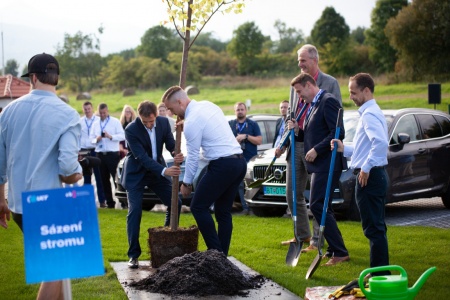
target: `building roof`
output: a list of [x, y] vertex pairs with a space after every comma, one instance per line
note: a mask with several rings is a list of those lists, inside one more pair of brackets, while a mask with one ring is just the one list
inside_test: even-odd
[[13, 76], [10, 73], [4, 76], [0, 76], [0, 99], [16, 99], [20, 97], [29, 93], [30, 91], [30, 83]]

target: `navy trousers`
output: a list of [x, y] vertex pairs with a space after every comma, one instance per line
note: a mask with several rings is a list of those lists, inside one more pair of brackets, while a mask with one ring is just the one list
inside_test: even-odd
[[[325, 222], [324, 236], [328, 244], [327, 252], [332, 255], [338, 257], [348, 256], [348, 252], [346, 248], [340, 231], [337, 225], [333, 210], [332, 209], [332, 197], [334, 189], [337, 187], [340, 176], [342, 172], [340, 171], [333, 172], [333, 177], [330, 192], [330, 196], [328, 204]], [[312, 173], [311, 177], [310, 202], [310, 209], [317, 221], [321, 224], [326, 189], [328, 178], [328, 173], [323, 172], [319, 173]]]
[[[241, 158], [226, 158], [214, 160], [209, 163], [206, 174], [200, 180], [195, 190], [195, 193], [190, 206], [191, 210], [208, 249], [215, 249], [221, 251], [228, 256], [232, 233], [232, 218], [231, 211], [236, 192], [245, 175], [247, 165], [245, 160], [242, 155]], [[217, 229], [208, 208], [214, 203], [214, 212], [218, 225]]]
[[[171, 200], [172, 192], [172, 182], [168, 179], [164, 177], [160, 177], [156, 180], [154, 175], [148, 172], [146, 175], [137, 186], [131, 189], [127, 190], [128, 205], [127, 224], [127, 234], [129, 247], [128, 252], [128, 258], [138, 258], [141, 254], [141, 249], [139, 241], [140, 231], [140, 225], [142, 217], [142, 200], [145, 186], [148, 186], [161, 200], [167, 209], [164, 226], [170, 226], [170, 220]], [[182, 204], [181, 199], [179, 199], [178, 206], [178, 218], [180, 214]]]
[[[357, 204], [360, 212], [364, 234], [369, 239], [370, 245], [370, 267], [373, 267], [389, 265], [389, 259], [387, 235], [387, 228], [385, 222], [385, 209], [388, 179], [387, 173], [384, 168], [372, 168], [370, 172], [367, 185], [362, 188], [357, 180], [356, 182], [355, 195]], [[385, 275], [383, 274], [375, 274], [378, 275]]]

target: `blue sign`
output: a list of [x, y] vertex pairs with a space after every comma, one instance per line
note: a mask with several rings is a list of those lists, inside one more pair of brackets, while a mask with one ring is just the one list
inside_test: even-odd
[[99, 230], [97, 211], [93, 186], [87, 185], [80, 187], [72, 187], [48, 190], [22, 192], [23, 214], [23, 223], [26, 279], [26, 283], [37, 283], [43, 281], [51, 281], [100, 275], [104, 275], [104, 269]]

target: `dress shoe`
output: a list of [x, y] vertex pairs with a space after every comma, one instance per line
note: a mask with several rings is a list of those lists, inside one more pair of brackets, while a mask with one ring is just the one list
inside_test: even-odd
[[318, 250], [318, 248], [317, 247], [313, 245], [309, 245], [309, 246], [301, 250], [301, 253], [305, 253]]
[[134, 269], [138, 268], [139, 267], [139, 263], [137, 258], [131, 258], [128, 263], [128, 267]]
[[332, 266], [343, 262], [348, 261], [350, 260], [349, 256], [339, 257], [334, 256], [324, 265], [327, 266]]
[[292, 238], [292, 239], [284, 241], [281, 242], [281, 245], [290, 245], [293, 241], [295, 243], [296, 240], [294, 239], [296, 238]]
[[107, 205], [104, 203], [100, 203], [100, 208], [107, 208]]
[[[297, 241], [295, 240], [297, 239], [293, 238], [290, 240], [283, 241], [282, 240], [281, 245], [291, 245], [289, 244], [294, 243]], [[310, 237], [306, 238], [301, 241], [304, 243], [309, 243], [310, 241]]]

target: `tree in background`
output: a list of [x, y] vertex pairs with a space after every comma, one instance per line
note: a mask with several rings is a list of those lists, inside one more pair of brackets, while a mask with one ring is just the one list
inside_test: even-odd
[[371, 17], [371, 27], [366, 32], [366, 43], [370, 46], [369, 55], [371, 60], [377, 65], [377, 69], [379, 73], [391, 72], [394, 71], [395, 63], [397, 59], [397, 52], [390, 44], [385, 32], [386, 25], [391, 18], [396, 16], [402, 8], [407, 5], [407, 0], [378, 0], [376, 3], [376, 7], [372, 10]]
[[400, 62], [398, 71], [408, 75], [409, 79], [416, 80], [427, 78], [435, 79], [442, 78], [449, 79], [450, 61], [450, 2], [437, 0], [415, 0], [408, 6], [403, 8], [395, 18], [389, 20], [385, 30], [389, 41], [399, 53]]
[[321, 17], [315, 23], [310, 36], [312, 42], [315, 46], [319, 48], [324, 46], [328, 43], [335, 44], [338, 42], [344, 43], [348, 39], [350, 31], [349, 27], [346, 23], [344, 17], [337, 13], [333, 7], [326, 7], [322, 13]]
[[[74, 91], [81, 92], [97, 87], [99, 83], [98, 80], [98, 76], [103, 65], [104, 64], [100, 54], [100, 45], [99, 38], [92, 34], [84, 35], [80, 30], [74, 35], [72, 36], [66, 33], [63, 46], [58, 45], [55, 57], [62, 66], [64, 66], [64, 72], [61, 73], [61, 80], [65, 86]], [[98, 30], [100, 34], [104, 31], [101, 26]]]
[[136, 51], [138, 55], [145, 56], [152, 58], [158, 58], [167, 61], [167, 58], [170, 52], [180, 52], [182, 49], [182, 44], [177, 36], [177, 32], [168, 28], [159, 25], [149, 28], [141, 38], [141, 44], [137, 47]]
[[13, 59], [10, 59], [6, 61], [5, 69], [4, 70], [4, 74], [10, 74], [13, 76], [17, 77], [18, 75], [18, 71], [19, 65], [17, 61]]
[[278, 32], [279, 37], [278, 41], [274, 42], [274, 53], [290, 53], [300, 45], [304, 42], [304, 35], [302, 31], [295, 28], [287, 28], [285, 23], [280, 20], [276, 20], [274, 26]]
[[366, 28], [358, 26], [357, 28], [351, 31], [350, 36], [354, 41], [361, 45], [364, 44], [366, 37], [365, 39], [365, 34]]
[[227, 43], [220, 40], [214, 37], [212, 32], [205, 32], [207, 33], [202, 33], [197, 37], [195, 45], [198, 46], [203, 46], [208, 47], [212, 49], [216, 52], [222, 52], [226, 50]]
[[[187, 75], [189, 51], [194, 42], [205, 26], [215, 13], [220, 12], [230, 13], [228, 12], [241, 13], [244, 6], [243, 0], [179, 0], [165, 0], [168, 7], [169, 20], [164, 23], [172, 22], [176, 30], [183, 42], [183, 48], [179, 84], [182, 88], [186, 88], [186, 79]], [[178, 177], [173, 177], [172, 202], [171, 219], [170, 226], [171, 230], [177, 230], [178, 226], [178, 201], [179, 181]], [[176, 133], [176, 137], [175, 154], [180, 153], [181, 141], [181, 126], [177, 126]], [[191, 31], [196, 35], [191, 41]]]
[[263, 44], [266, 39], [254, 22], [246, 22], [238, 27], [233, 33], [233, 37], [227, 48], [230, 54], [238, 59], [238, 70], [239, 74], [244, 75], [252, 74], [257, 69], [259, 64], [257, 61], [256, 56], [262, 53]]

